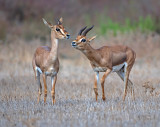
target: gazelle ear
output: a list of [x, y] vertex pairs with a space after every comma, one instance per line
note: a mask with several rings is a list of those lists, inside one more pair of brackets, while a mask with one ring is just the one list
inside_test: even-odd
[[62, 17], [58, 20], [62, 23], [63, 23], [63, 19]]
[[96, 35], [88, 39], [88, 42], [90, 42], [96, 38]]
[[54, 27], [53, 26], [52, 24], [48, 22], [43, 18], [42, 18], [45, 25], [46, 25], [50, 28]]
[[58, 25], [61, 25], [63, 22], [63, 18], [61, 17], [58, 21]]

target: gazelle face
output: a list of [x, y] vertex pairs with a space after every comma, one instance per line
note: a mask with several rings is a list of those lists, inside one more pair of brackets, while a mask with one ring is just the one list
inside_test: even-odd
[[[72, 47], [73, 47], [80, 50], [85, 50], [86, 46], [90, 44], [88, 43], [93, 40], [93, 38], [94, 40], [96, 36], [94, 36], [88, 39], [87, 40], [86, 35], [93, 27], [93, 26], [87, 29], [85, 28], [87, 27], [82, 28], [79, 33], [76, 39], [71, 43]], [[82, 33], [83, 31], [83, 35]]]
[[57, 23], [57, 25], [52, 25], [52, 24], [47, 22], [47, 21], [43, 19], [44, 24], [46, 24], [51, 30], [51, 31], [55, 33], [55, 38], [58, 39], [66, 39], [64, 38], [69, 39], [70, 38], [70, 34], [67, 32], [62, 24], [63, 20], [64, 19], [60, 18]]
[[64, 38], [68, 39], [70, 38], [70, 37], [69, 33], [65, 30], [64, 26], [62, 24], [60, 25], [55, 25], [51, 30], [55, 32], [55, 37], [58, 39], [66, 39]]
[[73, 47], [80, 50], [84, 50], [88, 42], [87, 41], [86, 36], [84, 36], [78, 35], [76, 39], [71, 43], [72, 47]]

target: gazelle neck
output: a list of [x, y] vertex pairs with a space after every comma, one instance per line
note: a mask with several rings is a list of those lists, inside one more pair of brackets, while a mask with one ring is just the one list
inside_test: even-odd
[[86, 45], [85, 49], [81, 52], [85, 53], [83, 54], [86, 55], [87, 58], [91, 61], [95, 61], [95, 62], [99, 61], [100, 57], [100, 55], [97, 51], [97, 50], [93, 48], [88, 44], [89, 45]]
[[59, 39], [55, 38], [55, 34], [54, 31], [51, 31], [51, 53], [50, 51], [51, 58], [52, 56], [54, 60], [57, 59], [58, 55], [58, 40]]

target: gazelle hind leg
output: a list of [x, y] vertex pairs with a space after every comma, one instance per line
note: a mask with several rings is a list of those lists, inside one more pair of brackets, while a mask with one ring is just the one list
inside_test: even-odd
[[53, 76], [51, 77], [52, 87], [51, 93], [53, 105], [55, 102], [55, 86], [57, 78], [57, 74], [56, 76]]
[[125, 98], [127, 94], [128, 79], [129, 75], [128, 71], [125, 72], [124, 83], [124, 90], [123, 101], [125, 101]]
[[128, 88], [127, 90], [128, 82], [128, 80], [129, 74], [127, 70], [127, 64], [125, 64], [124, 68], [123, 68], [119, 71], [117, 73], [124, 82], [124, 92], [123, 101], [124, 101], [126, 96]]
[[130, 79], [128, 79], [128, 90], [130, 90], [132, 98], [134, 99], [132, 100], [135, 100], [134, 91], [134, 86], [132, 82], [131, 83]]
[[[129, 75], [134, 62], [131, 63], [130, 61], [128, 65], [126, 64], [125, 63], [124, 72], [125, 74], [124, 81], [125, 84], [124, 95], [123, 99], [124, 101], [127, 93], [127, 90], [129, 79]], [[131, 87], [132, 89], [133, 87], [132, 88], [133, 84], [131, 81], [129, 84]], [[134, 90], [132, 90], [133, 92], [134, 95]], [[134, 97], [133, 96], [133, 98], [134, 98]]]
[[[134, 88], [133, 84], [129, 78], [128, 81], [128, 90], [130, 90], [132, 98], [133, 98], [134, 101], [135, 99], [134, 92]], [[124, 74], [125, 76], [124, 72], [124, 68], [121, 69], [121, 70], [117, 72], [118, 76], [124, 81]]]

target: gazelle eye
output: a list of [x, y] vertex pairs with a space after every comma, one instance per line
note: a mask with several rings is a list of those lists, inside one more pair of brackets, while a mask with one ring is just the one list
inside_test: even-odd
[[56, 28], [56, 31], [60, 31], [60, 29], [58, 28]]
[[87, 39], [82, 39], [81, 42], [85, 42], [86, 40]]

